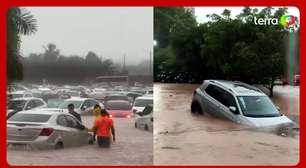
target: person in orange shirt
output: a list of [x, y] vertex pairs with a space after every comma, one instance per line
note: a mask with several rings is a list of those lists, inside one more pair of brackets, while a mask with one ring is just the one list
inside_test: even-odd
[[93, 129], [97, 136], [97, 142], [100, 148], [101, 147], [110, 147], [111, 141], [111, 136], [113, 140], [114, 143], [115, 141], [115, 131], [113, 121], [112, 119], [108, 117], [108, 113], [103, 109], [101, 111], [101, 116], [98, 117], [95, 121], [95, 123]]

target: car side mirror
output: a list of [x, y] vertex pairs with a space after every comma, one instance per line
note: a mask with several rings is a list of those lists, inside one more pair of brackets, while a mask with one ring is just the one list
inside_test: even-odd
[[85, 126], [81, 124], [79, 124], [78, 127], [79, 130], [85, 130]]
[[229, 110], [235, 114], [239, 114], [236, 107], [233, 106], [229, 106]]
[[143, 116], [143, 114], [140, 110], [140, 112], [136, 112], [137, 115], [142, 116]]
[[87, 106], [82, 106], [81, 110], [83, 110], [87, 109]]
[[26, 110], [29, 110], [33, 108], [30, 106], [28, 106], [27, 105]]

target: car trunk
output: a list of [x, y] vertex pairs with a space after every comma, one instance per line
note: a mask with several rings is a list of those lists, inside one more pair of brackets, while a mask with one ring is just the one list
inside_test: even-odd
[[8, 122], [7, 125], [7, 140], [10, 141], [32, 141], [36, 139], [40, 134], [42, 130], [46, 124], [44, 123], [36, 123], [18, 122]]

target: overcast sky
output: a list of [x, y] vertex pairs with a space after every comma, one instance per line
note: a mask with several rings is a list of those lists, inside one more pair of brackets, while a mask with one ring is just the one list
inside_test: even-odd
[[120, 7], [111, 8], [113, 7], [75, 8], [60, 7], [62, 8], [44, 7], [29, 7], [25, 8], [34, 15], [37, 20], [38, 26], [38, 30], [34, 35], [22, 37], [21, 51], [24, 56], [27, 56], [31, 53], [44, 53], [43, 45], [47, 45], [49, 43], [54, 43], [63, 55], [67, 56], [72, 55], [86, 56], [88, 51], [92, 51], [103, 58], [110, 58], [117, 62], [122, 63], [124, 52], [127, 55], [126, 62], [130, 64], [137, 64], [142, 60], [149, 59], [149, 54], [153, 49], [153, 8], [147, 7], [141, 7], [133, 8], [129, 7], [119, 8]]
[[[195, 10], [195, 15], [197, 19], [198, 22], [201, 23], [209, 21], [210, 19], [206, 17], [206, 15], [211, 14], [218, 14], [220, 15], [223, 11], [225, 9], [229, 9], [231, 12], [232, 19], [233, 18], [237, 15], [241, 13], [244, 7], [196, 7]], [[288, 9], [288, 14], [296, 16], [299, 18], [300, 18], [300, 14], [298, 8], [294, 7], [287, 7]], [[260, 10], [264, 8], [265, 7], [255, 7], [258, 8]], [[279, 8], [277, 7], [272, 7], [275, 8]], [[253, 8], [252, 6], [251, 8]]]

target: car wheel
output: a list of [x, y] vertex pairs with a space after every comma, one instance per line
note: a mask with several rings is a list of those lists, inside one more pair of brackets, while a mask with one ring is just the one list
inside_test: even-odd
[[148, 125], [145, 125], [144, 128], [144, 130], [148, 131], [149, 130]]
[[134, 126], [135, 124], [135, 128], [138, 128], [138, 126], [136, 122], [135, 122]]
[[63, 149], [64, 147], [63, 143], [61, 142], [57, 142], [56, 146], [55, 144], [55, 149], [58, 150], [59, 149]]
[[194, 114], [203, 114], [201, 107], [199, 104], [200, 103], [194, 102], [192, 102], [191, 108], [191, 112]]

